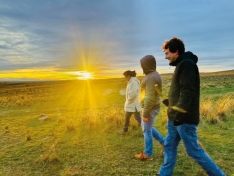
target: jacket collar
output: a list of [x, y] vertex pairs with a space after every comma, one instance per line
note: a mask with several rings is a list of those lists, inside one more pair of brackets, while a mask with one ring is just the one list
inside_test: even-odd
[[176, 66], [179, 62], [183, 60], [183, 57], [180, 55], [177, 59], [169, 64], [171, 66]]

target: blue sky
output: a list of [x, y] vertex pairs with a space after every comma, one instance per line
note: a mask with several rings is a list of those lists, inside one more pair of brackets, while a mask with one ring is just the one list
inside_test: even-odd
[[121, 77], [123, 72], [128, 69], [137, 71], [138, 75], [142, 74], [139, 60], [146, 55], [151, 54], [155, 56], [157, 61], [157, 70], [161, 73], [173, 72], [174, 68], [168, 65], [168, 61], [164, 59], [164, 54], [161, 48], [164, 41], [175, 36], [183, 39], [187, 51], [191, 51], [199, 57], [198, 65], [201, 72], [209, 72], [234, 69], [233, 55], [234, 43], [234, 10], [234, 1], [230, 0], [221, 1], [201, 0], [192, 1], [182, 0], [165, 1], [153, 0], [80, 0], [75, 1], [63, 0], [14, 0], [10, 1], [0, 0], [0, 80], [9, 80], [58, 79], [66, 79], [68, 73], [72, 77], [79, 77], [84, 70], [90, 72], [96, 77]]

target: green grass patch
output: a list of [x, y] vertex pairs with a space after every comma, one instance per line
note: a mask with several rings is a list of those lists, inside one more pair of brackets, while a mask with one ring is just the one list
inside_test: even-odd
[[[156, 175], [163, 162], [160, 145], [155, 141], [154, 148], [153, 161], [147, 161], [143, 162], [135, 159], [133, 155], [142, 152], [144, 147], [142, 131], [133, 118], [131, 120], [129, 131], [126, 135], [118, 135], [117, 131], [123, 128], [124, 117], [123, 104], [124, 106], [125, 96], [120, 94], [121, 90], [125, 89], [127, 83], [122, 79], [109, 79], [111, 80], [77, 81], [45, 82], [35, 83], [1, 84], [0, 113], [0, 175], [18, 175], [23, 176], [29, 175], [36, 176], [41, 175], [46, 176], [57, 175], [66, 176], [85, 175], [92, 176], [115, 175]], [[198, 128], [199, 140], [213, 160], [229, 175], [233, 175], [234, 155], [234, 139], [233, 135], [234, 129], [234, 100], [232, 86], [233, 88], [233, 72], [226, 74], [209, 75], [201, 74], [201, 111], [202, 115], [201, 122]], [[188, 176], [186, 175], [198, 176], [206, 175], [199, 165], [192, 160], [187, 154], [182, 143], [180, 142], [176, 166], [173, 175], [178, 176]], [[166, 109], [163, 105], [154, 125], [165, 137], [167, 133], [166, 122], [167, 122]], [[170, 84], [171, 75], [163, 75], [163, 93], [166, 98]], [[225, 117], [219, 114], [223, 113]]]

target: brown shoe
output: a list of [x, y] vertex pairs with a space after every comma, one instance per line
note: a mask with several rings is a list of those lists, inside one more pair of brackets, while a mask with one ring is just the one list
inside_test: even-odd
[[135, 154], [135, 158], [137, 159], [144, 160], [153, 160], [153, 157], [149, 156], [148, 156], [143, 152], [139, 154]]

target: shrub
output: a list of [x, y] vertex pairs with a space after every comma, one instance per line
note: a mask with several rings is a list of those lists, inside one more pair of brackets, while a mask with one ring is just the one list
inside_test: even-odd
[[200, 113], [201, 117], [211, 123], [219, 123], [219, 122], [227, 120], [229, 118], [230, 118], [229, 112], [233, 112], [233, 99], [231, 99], [233, 95], [234, 94], [228, 94], [224, 96], [223, 96], [208, 98], [210, 97], [205, 97], [203, 98], [205, 99], [201, 100], [200, 109]]

